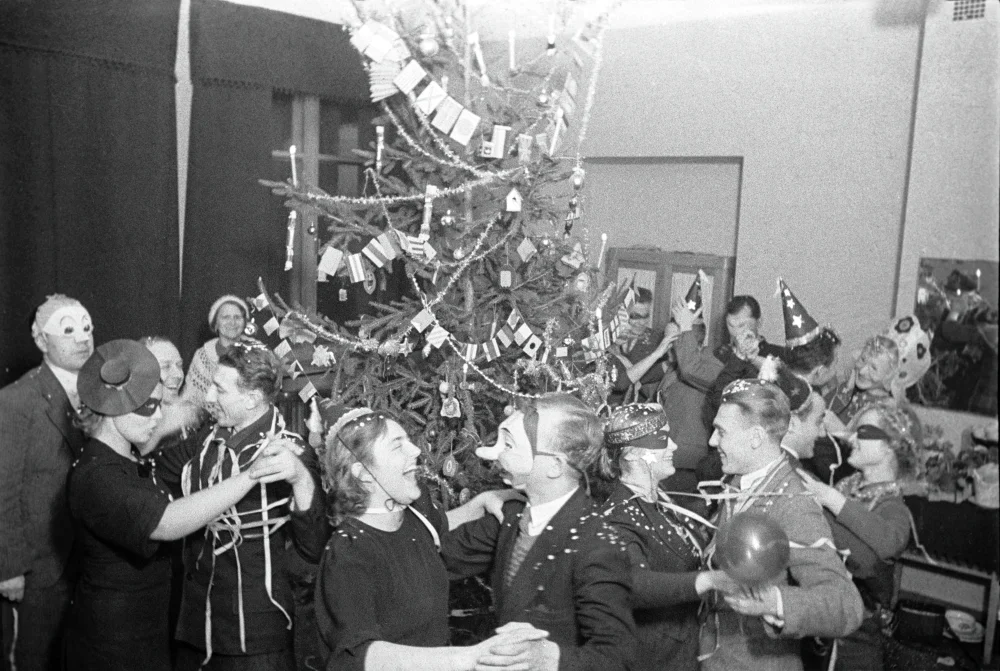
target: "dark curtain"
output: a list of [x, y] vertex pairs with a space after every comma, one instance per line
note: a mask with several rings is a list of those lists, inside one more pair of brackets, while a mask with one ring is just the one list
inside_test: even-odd
[[191, 47], [193, 102], [185, 232], [180, 345], [186, 360], [208, 336], [207, 310], [215, 299], [226, 292], [245, 297], [257, 295], [257, 277], [263, 278], [269, 290], [287, 295], [288, 277], [284, 271], [285, 235], [282, 200], [258, 183], [259, 178], [276, 179], [271, 157], [274, 142], [271, 130], [272, 98], [275, 91], [312, 94], [332, 100], [363, 101], [367, 98], [367, 78], [342, 26], [215, 0], [193, 0], [191, 18]]
[[28, 331], [35, 309], [49, 293], [65, 293], [81, 300], [94, 316], [97, 342], [152, 333], [174, 335], [177, 329], [178, 285], [177, 187], [173, 68], [178, 0], [34, 0], [30, 2], [0, 1], [0, 321], [0, 384], [6, 384], [41, 360]]

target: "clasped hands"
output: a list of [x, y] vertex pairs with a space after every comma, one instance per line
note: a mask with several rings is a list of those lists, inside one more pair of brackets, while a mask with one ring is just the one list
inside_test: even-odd
[[256, 482], [269, 483], [283, 480], [294, 486], [304, 478], [309, 479], [309, 472], [300, 458], [304, 450], [302, 446], [290, 439], [284, 438], [274, 438], [269, 440], [265, 446], [251, 464], [247, 472], [250, 478]]
[[477, 671], [557, 671], [560, 650], [556, 644], [548, 640], [548, 632], [535, 628], [532, 624], [521, 622], [511, 622], [496, 629], [496, 634], [489, 639], [469, 648], [470, 656], [468, 668]]
[[776, 585], [750, 586], [737, 582], [722, 571], [713, 570], [700, 573], [696, 581], [696, 589], [700, 595], [711, 589], [719, 592], [729, 607], [736, 612], [746, 616], [761, 617], [770, 624], [780, 627], [783, 623], [783, 611], [779, 589]]

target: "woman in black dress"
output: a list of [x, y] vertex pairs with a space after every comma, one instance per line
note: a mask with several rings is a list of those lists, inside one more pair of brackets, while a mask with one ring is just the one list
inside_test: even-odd
[[158, 481], [152, 463], [143, 458], [136, 446], [146, 444], [161, 417], [160, 364], [145, 346], [132, 340], [115, 340], [98, 347], [79, 372], [78, 385], [82, 405], [81, 421], [89, 439], [71, 473], [68, 486], [69, 505], [76, 524], [80, 573], [70, 612], [65, 654], [66, 666], [70, 671], [168, 671], [170, 667], [168, 620], [171, 569], [169, 551], [160, 543], [181, 538], [200, 528], [242, 498], [258, 481], [267, 481], [273, 468], [269, 458], [260, 459], [253, 468], [210, 489], [172, 502], [166, 488]]
[[705, 544], [704, 528], [689, 517], [658, 488], [659, 482], [676, 472], [671, 457], [678, 447], [670, 437], [670, 428], [663, 410], [658, 404], [633, 404], [616, 408], [605, 428], [605, 448], [599, 464], [602, 476], [613, 483], [604, 513], [608, 523], [617, 530], [629, 556], [632, 574], [634, 615], [641, 644], [635, 658], [638, 670], [694, 671], [698, 669], [698, 626], [697, 613], [702, 594], [712, 589], [734, 591], [737, 587], [722, 571], [699, 571], [701, 551]]
[[[512, 491], [481, 494], [464, 506], [444, 514], [434, 506], [417, 481], [419, 448], [413, 444], [401, 425], [388, 414], [364, 408], [350, 409], [324, 401], [320, 407], [327, 428], [323, 480], [336, 528], [326, 548], [317, 578], [315, 610], [327, 671], [359, 671], [377, 669], [381, 671], [472, 671], [479, 662], [502, 663], [527, 670], [527, 646], [507, 646], [537, 637], [540, 633], [531, 628], [500, 635], [471, 647], [449, 647], [448, 610], [448, 576], [438, 552], [441, 535], [515, 495]], [[492, 654], [491, 649], [501, 646], [505, 652], [521, 651], [510, 655]]]

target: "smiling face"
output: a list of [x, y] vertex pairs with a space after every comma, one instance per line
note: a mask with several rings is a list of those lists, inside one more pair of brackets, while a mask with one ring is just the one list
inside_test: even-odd
[[146, 346], [156, 358], [160, 366], [160, 379], [164, 392], [164, 400], [169, 401], [176, 400], [184, 380], [183, 362], [180, 353], [172, 343], [164, 341], [154, 341]]
[[668, 438], [666, 449], [651, 449], [639, 447], [628, 447], [624, 458], [623, 471], [627, 471], [639, 478], [650, 478], [654, 484], [659, 482], [673, 475], [676, 471], [673, 461], [673, 457], [678, 447], [672, 438]]
[[157, 385], [149, 399], [134, 412], [124, 415], [111, 418], [118, 432], [133, 445], [141, 445], [150, 440], [152, 434], [162, 417], [160, 402], [162, 398], [162, 385]]
[[240, 386], [239, 371], [231, 366], [219, 365], [213, 378], [213, 382], [206, 393], [205, 400], [206, 405], [215, 418], [219, 426], [240, 428], [256, 416], [259, 405], [264, 397], [258, 390], [246, 389]]
[[421, 493], [417, 478], [417, 461], [421, 451], [410, 440], [408, 435], [400, 424], [392, 420], [386, 420], [386, 430], [375, 441], [371, 449], [371, 461], [368, 465], [368, 473], [364, 473], [364, 469], [360, 464], [356, 464], [358, 475], [366, 484], [371, 494], [369, 501], [371, 505], [377, 505], [387, 498], [405, 506], [418, 499]]
[[86, 309], [79, 305], [64, 306], [55, 311], [35, 337], [35, 342], [48, 364], [71, 372], [78, 372], [94, 351], [93, 328], [90, 316]]
[[724, 403], [720, 408], [713, 422], [714, 430], [709, 442], [711, 446], [717, 448], [720, 454], [722, 469], [726, 474], [739, 474], [750, 473], [759, 467], [753, 457], [754, 446], [760, 443], [760, 436], [756, 435], [761, 428], [753, 426], [743, 414], [739, 406], [731, 403]]
[[[852, 466], [860, 470], [869, 467], [889, 463], [893, 458], [893, 453], [888, 441], [880, 439], [859, 439], [856, 432], [852, 437], [852, 451], [847, 461]], [[875, 410], [867, 410], [859, 415], [852, 423], [857, 426], [869, 425], [882, 428], [882, 419], [879, 412]]]
[[220, 307], [216, 315], [215, 322], [215, 327], [219, 337], [230, 342], [236, 340], [243, 334], [246, 323], [246, 319], [241, 307], [235, 303], [227, 302]]
[[876, 388], [888, 388], [890, 379], [894, 375], [896, 366], [895, 358], [890, 351], [866, 351], [859, 357], [855, 368], [857, 373], [855, 385], [858, 389], [865, 390]]

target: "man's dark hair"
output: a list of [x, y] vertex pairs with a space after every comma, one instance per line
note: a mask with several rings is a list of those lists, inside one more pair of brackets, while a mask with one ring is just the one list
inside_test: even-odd
[[726, 310], [726, 315], [733, 316], [738, 314], [746, 308], [749, 308], [751, 314], [754, 319], [760, 319], [761, 315], [761, 308], [759, 303], [753, 296], [747, 295], [737, 295], [732, 298], [727, 305]]
[[808, 374], [820, 366], [832, 366], [835, 360], [837, 349], [841, 343], [839, 336], [829, 327], [823, 327], [818, 335], [809, 342], [804, 345], [788, 348], [785, 361], [792, 371], [801, 374]]
[[282, 366], [278, 357], [259, 341], [247, 338], [241, 338], [219, 357], [219, 365], [236, 368], [239, 378], [239, 386], [244, 390], [256, 390], [261, 392], [266, 400], [273, 403], [280, 390], [282, 378]]
[[653, 295], [651, 291], [647, 288], [643, 287], [639, 287], [636, 291], [636, 303], [651, 303], [653, 299]]

